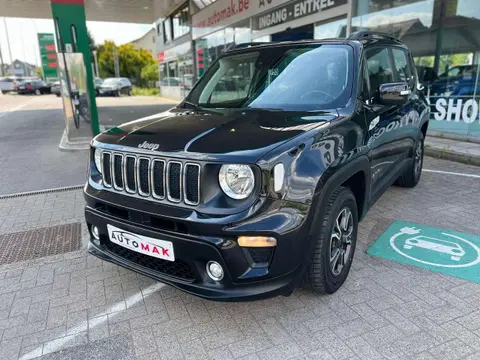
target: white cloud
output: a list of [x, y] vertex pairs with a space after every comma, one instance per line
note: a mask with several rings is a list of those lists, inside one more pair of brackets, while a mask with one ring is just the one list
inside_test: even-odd
[[[13, 59], [25, 60], [30, 63], [39, 64], [39, 53], [37, 41], [37, 33], [41, 32], [50, 33], [54, 33], [54, 27], [53, 20], [45, 19], [5, 18], [8, 29], [11, 50]], [[87, 27], [91, 32], [97, 44], [102, 43], [106, 40], [112, 40], [119, 44], [127, 43], [140, 37], [153, 26], [150, 24], [142, 24], [120, 23], [101, 22], [87, 21]], [[0, 45], [3, 57], [4, 63], [10, 63], [10, 58], [8, 50], [6, 32], [4, 26], [3, 18], [0, 18]]]

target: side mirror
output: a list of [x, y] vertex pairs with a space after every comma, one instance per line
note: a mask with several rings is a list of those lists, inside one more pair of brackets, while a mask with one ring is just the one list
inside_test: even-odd
[[407, 101], [409, 94], [410, 96], [411, 91], [408, 86], [408, 84], [404, 82], [398, 83], [388, 83], [380, 85], [378, 94], [379, 98], [379, 103], [383, 105], [403, 105]]

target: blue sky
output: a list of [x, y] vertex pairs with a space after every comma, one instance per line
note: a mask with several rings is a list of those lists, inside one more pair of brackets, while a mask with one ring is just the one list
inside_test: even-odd
[[[54, 32], [53, 20], [41, 19], [5, 18], [7, 24], [11, 50], [13, 59], [25, 60], [30, 63], [39, 64], [39, 59], [37, 39], [36, 34], [40, 32], [50, 33]], [[102, 43], [106, 40], [112, 40], [119, 44], [123, 44], [138, 38], [148, 31], [153, 26], [150, 24], [140, 24], [118, 23], [87, 21], [87, 26], [91, 32], [97, 44]], [[0, 17], [0, 42], [4, 63], [10, 63], [10, 59], [7, 45], [7, 41], [3, 18]]]

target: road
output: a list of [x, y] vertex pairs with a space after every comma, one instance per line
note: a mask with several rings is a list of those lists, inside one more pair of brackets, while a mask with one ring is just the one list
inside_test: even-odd
[[[88, 151], [70, 152], [63, 152], [59, 150], [58, 145], [65, 127], [62, 103], [61, 99], [53, 95], [35, 96], [0, 95], [0, 125], [2, 129], [0, 136], [0, 195], [70, 186], [82, 184], [85, 180]], [[132, 120], [164, 111], [174, 105], [154, 97], [123, 97], [119, 98], [97, 98], [100, 124], [110, 127]]]

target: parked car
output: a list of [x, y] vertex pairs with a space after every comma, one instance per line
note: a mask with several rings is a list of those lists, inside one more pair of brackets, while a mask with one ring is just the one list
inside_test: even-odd
[[56, 95], [58, 97], [62, 96], [61, 95], [61, 86], [60, 81], [57, 81], [53, 83], [51, 87], [51, 93]]
[[22, 82], [18, 84], [16, 90], [18, 94], [34, 94], [36, 95], [47, 94], [51, 93], [51, 89], [44, 81], [40, 80], [28, 80]]
[[132, 94], [132, 85], [129, 79], [125, 78], [106, 78], [103, 82], [99, 87], [98, 91], [100, 96], [120, 96], [121, 94], [125, 94], [131, 96]]
[[96, 95], [97, 97], [100, 93], [99, 92], [100, 88], [104, 81], [103, 79], [99, 78], [95, 78], [94, 80], [94, 84]]
[[474, 87], [475, 79], [476, 77], [477, 65], [462, 65], [460, 66], [455, 66], [440, 75], [437, 80], [433, 81], [430, 85], [430, 94], [436, 96], [444, 95], [445, 96], [468, 94], [469, 90], [467, 89]]
[[4, 94], [8, 93], [9, 92], [15, 91], [15, 82], [14, 78], [10, 77], [2, 77], [4, 78], [0, 78], [0, 91]]
[[8, 77], [0, 78], [0, 90], [5, 94], [9, 92], [13, 92], [16, 91], [18, 84], [26, 80], [38, 80], [35, 78], [27, 78], [15, 76], [6, 76]]
[[86, 202], [85, 216], [90, 235], [88, 249], [91, 254], [201, 297], [218, 300], [250, 300], [291, 293], [296, 286], [303, 284], [317, 293], [335, 293], [345, 282], [352, 264], [357, 240], [358, 223], [391, 184], [412, 188], [419, 182], [422, 170], [424, 143], [430, 113], [428, 101], [421, 90], [410, 52], [402, 42], [387, 35], [359, 31], [346, 39], [338, 39], [256, 44], [227, 51], [215, 61], [178, 106], [165, 112], [121, 125], [95, 137], [92, 142], [88, 179], [84, 189]]

